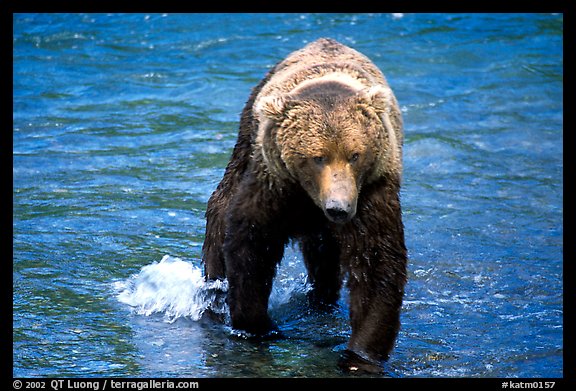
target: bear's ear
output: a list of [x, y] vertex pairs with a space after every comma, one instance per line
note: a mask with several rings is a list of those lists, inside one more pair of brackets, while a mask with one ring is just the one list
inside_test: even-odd
[[283, 119], [286, 108], [287, 98], [283, 96], [267, 96], [260, 98], [255, 108], [255, 111], [258, 116], [263, 116], [267, 118], [271, 119], [275, 121], [280, 121]]
[[392, 104], [393, 99], [392, 96], [392, 92], [389, 88], [380, 85], [376, 85], [368, 88], [363, 89], [357, 93], [361, 103], [367, 104], [375, 110], [379, 114], [387, 112]]

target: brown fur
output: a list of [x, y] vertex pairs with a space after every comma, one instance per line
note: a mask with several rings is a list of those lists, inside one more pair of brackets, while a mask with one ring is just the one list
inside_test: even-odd
[[348, 274], [352, 335], [341, 364], [347, 370], [357, 367], [374, 370], [388, 357], [399, 328], [399, 314], [406, 277], [406, 254], [399, 196], [401, 173], [402, 120], [397, 102], [383, 75], [369, 59], [356, 51], [329, 39], [320, 39], [293, 53], [273, 68], [254, 90], [242, 113], [238, 140], [223, 178], [208, 202], [206, 237], [203, 249], [206, 279], [229, 279], [228, 300], [233, 327], [257, 334], [265, 334], [276, 327], [266, 313], [276, 266], [282, 257], [285, 244], [292, 238], [300, 241], [304, 259], [313, 288], [310, 299], [314, 306], [329, 307], [336, 303], [343, 275]]

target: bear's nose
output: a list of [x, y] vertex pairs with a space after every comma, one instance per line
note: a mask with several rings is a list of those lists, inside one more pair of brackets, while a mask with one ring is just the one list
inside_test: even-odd
[[325, 209], [325, 213], [328, 218], [332, 221], [336, 223], [344, 223], [350, 220], [353, 216], [351, 215], [352, 209], [350, 203], [343, 200], [331, 199], [326, 202]]
[[326, 209], [326, 213], [331, 221], [338, 223], [342, 223], [348, 221], [349, 219], [349, 213], [345, 210], [337, 208], [329, 208], [331, 209]]

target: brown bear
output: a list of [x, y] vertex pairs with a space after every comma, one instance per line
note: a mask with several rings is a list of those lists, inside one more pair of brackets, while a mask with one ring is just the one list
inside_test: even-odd
[[320, 39], [298, 50], [276, 65], [254, 89], [242, 113], [238, 138], [223, 178], [208, 202], [206, 234], [202, 251], [206, 279], [228, 279], [227, 297], [232, 327], [256, 335], [266, 335], [277, 328], [268, 316], [268, 302], [277, 265], [289, 240], [299, 241], [311, 285], [310, 302], [316, 306], [328, 308], [336, 304], [343, 279], [346, 275], [350, 299], [351, 337], [339, 365], [346, 370], [380, 371], [394, 344], [400, 325], [400, 311], [406, 279], [407, 260], [399, 196], [402, 168], [402, 120], [398, 104], [381, 71], [364, 55], [331, 39]]

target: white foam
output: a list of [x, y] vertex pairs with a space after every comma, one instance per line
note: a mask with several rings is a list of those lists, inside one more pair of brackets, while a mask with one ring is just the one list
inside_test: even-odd
[[162, 260], [143, 267], [139, 273], [132, 276], [127, 280], [116, 283], [116, 289], [120, 291], [117, 297], [119, 301], [133, 307], [136, 313], [147, 316], [157, 313], [163, 313], [165, 321], [172, 322], [181, 317], [189, 318], [195, 321], [199, 320], [208, 308], [217, 313], [229, 313], [220, 293], [227, 292], [227, 281], [205, 281], [200, 268], [178, 258], [165, 255]]
[[[219, 281], [205, 281], [200, 267], [176, 257], [165, 255], [160, 262], [155, 262], [141, 268], [140, 272], [123, 281], [115, 282], [114, 287], [118, 293], [117, 298], [120, 302], [131, 306], [136, 314], [148, 316], [155, 314], [162, 314], [165, 321], [171, 323], [182, 317], [196, 321], [202, 318], [203, 314], [209, 309], [229, 324], [229, 309], [225, 301], [225, 296], [228, 289], [227, 280]], [[298, 257], [294, 256], [287, 259], [280, 266], [274, 282], [269, 302], [269, 308], [277, 308], [289, 302], [292, 297], [306, 293], [310, 288]]]

